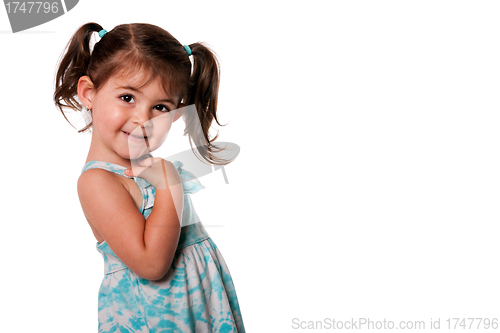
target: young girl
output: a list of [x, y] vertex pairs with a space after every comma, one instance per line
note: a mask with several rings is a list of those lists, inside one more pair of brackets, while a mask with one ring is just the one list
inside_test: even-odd
[[[92, 119], [80, 132], [93, 129], [90, 149], [77, 186], [82, 209], [97, 241], [97, 249], [104, 257], [105, 273], [99, 292], [98, 320], [100, 332], [245, 332], [235, 289], [229, 271], [219, 250], [207, 233], [194, 210], [189, 195], [204, 188], [192, 174], [183, 168], [183, 164], [152, 157], [150, 152], [158, 148], [165, 139], [171, 124], [183, 115], [186, 122], [185, 134], [194, 142], [202, 158], [213, 164], [225, 164], [212, 153], [216, 151], [209, 138], [208, 132], [213, 119], [217, 120], [216, 114], [219, 73], [216, 57], [208, 48], [199, 43], [184, 46], [166, 31], [156, 26], [147, 24], [123, 24], [108, 32], [97, 23], [88, 23], [79, 28], [70, 41], [57, 71], [54, 101], [64, 115], [63, 107], [79, 111], [85, 108]], [[91, 52], [89, 44], [93, 32], [98, 32], [101, 38]], [[195, 112], [186, 116], [187, 105], [194, 107]]]

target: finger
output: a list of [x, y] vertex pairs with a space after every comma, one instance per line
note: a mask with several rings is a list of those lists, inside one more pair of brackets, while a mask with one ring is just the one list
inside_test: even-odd
[[132, 167], [124, 170], [125, 175], [129, 176], [138, 177], [144, 170], [149, 168], [149, 166], [146, 166], [136, 165]]
[[136, 167], [132, 168], [126, 169], [124, 171], [125, 175], [130, 176], [137, 177], [144, 168], [145, 167]]

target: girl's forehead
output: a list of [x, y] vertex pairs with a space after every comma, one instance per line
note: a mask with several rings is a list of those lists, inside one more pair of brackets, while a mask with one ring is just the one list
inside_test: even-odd
[[120, 74], [120, 73], [114, 75], [110, 78], [110, 82], [115, 85], [122, 86], [129, 86], [134, 88], [139, 89], [143, 87], [156, 78], [151, 73], [137, 72], [134, 73], [124, 73]]
[[132, 88], [132, 90], [141, 90], [147, 86], [151, 85], [156, 85], [159, 90], [163, 91], [167, 94], [169, 94], [168, 85], [161, 81], [161, 77], [154, 75], [135, 74], [137, 75], [116, 75], [110, 78], [111, 88]]

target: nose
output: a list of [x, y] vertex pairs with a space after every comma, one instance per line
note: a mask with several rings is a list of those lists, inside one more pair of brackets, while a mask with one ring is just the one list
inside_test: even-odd
[[135, 124], [142, 127], [151, 127], [151, 121], [150, 123], [151, 115], [150, 111], [147, 107], [143, 106], [135, 106], [133, 114], [131, 118], [131, 121]]

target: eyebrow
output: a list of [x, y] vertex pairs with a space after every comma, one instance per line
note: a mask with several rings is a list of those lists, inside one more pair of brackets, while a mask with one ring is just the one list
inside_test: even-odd
[[[119, 86], [116, 88], [121, 89], [126, 89], [131, 90], [135, 92], [142, 93], [140, 90], [130, 86]], [[168, 99], [161, 99], [158, 101], [170, 103], [172, 104], [176, 104], [174, 102]]]

